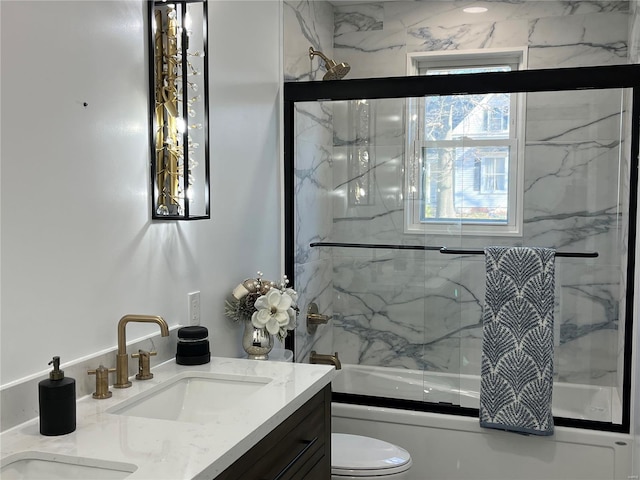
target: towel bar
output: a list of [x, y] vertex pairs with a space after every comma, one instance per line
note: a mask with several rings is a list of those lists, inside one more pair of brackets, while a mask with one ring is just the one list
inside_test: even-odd
[[[440, 253], [445, 254], [456, 254], [479, 255], [483, 255], [485, 250], [473, 249], [450, 249], [446, 247], [442, 247], [440, 250]], [[555, 255], [557, 257], [565, 257], [588, 258], [595, 258], [599, 256], [598, 252], [556, 252]]]

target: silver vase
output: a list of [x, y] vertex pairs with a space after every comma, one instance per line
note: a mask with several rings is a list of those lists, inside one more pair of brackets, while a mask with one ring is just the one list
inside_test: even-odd
[[264, 328], [255, 328], [251, 322], [252, 321], [244, 321], [244, 332], [242, 342], [243, 348], [248, 355], [248, 359], [268, 360], [268, 353], [273, 349], [273, 336]]

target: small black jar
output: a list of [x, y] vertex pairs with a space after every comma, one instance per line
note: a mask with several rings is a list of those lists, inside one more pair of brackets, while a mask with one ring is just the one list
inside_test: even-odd
[[200, 326], [190, 326], [180, 328], [177, 333], [178, 337], [176, 359], [176, 363], [182, 365], [200, 365], [210, 362], [210, 347], [208, 337], [208, 328]]

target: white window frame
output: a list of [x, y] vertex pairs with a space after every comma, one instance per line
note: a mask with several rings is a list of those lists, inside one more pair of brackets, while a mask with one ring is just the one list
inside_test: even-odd
[[[486, 222], [436, 220], [428, 222], [420, 222], [420, 178], [421, 174], [419, 160], [422, 147], [432, 147], [443, 146], [448, 141], [425, 142], [415, 137], [416, 133], [422, 136], [422, 129], [415, 122], [421, 122], [423, 116], [419, 114], [423, 100], [419, 98], [407, 100], [407, 115], [405, 155], [405, 233], [447, 235], [510, 236], [522, 236], [524, 184], [524, 146], [526, 97], [524, 93], [514, 93], [511, 98], [510, 121], [510, 130], [516, 134], [514, 138], [498, 140], [470, 140], [464, 142], [464, 147], [483, 146], [508, 145], [516, 157], [508, 163], [508, 175], [509, 189], [507, 222], [493, 224]], [[527, 63], [527, 47], [520, 48], [471, 50], [450, 52], [416, 52], [407, 54], [407, 75], [412, 76], [423, 74], [425, 69], [461, 67], [481, 67], [510, 64], [513, 70], [525, 70]]]

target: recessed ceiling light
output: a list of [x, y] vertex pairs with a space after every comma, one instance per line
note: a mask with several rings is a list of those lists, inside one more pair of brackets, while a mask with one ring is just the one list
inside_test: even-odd
[[483, 13], [488, 11], [488, 9], [484, 7], [468, 7], [463, 9], [463, 12], [468, 13]]

